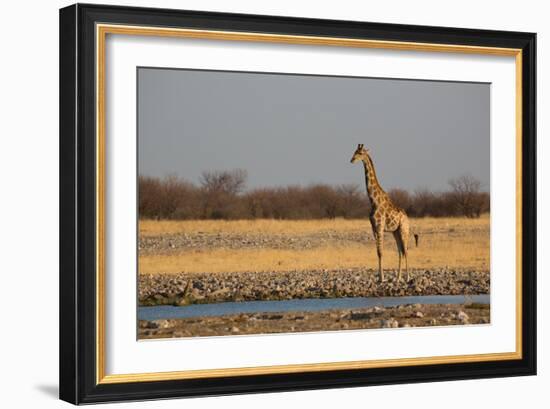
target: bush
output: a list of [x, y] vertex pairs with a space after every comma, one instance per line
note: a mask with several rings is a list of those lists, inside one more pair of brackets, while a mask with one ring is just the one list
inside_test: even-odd
[[[252, 189], [246, 192], [247, 171], [239, 169], [228, 171], [215, 171], [203, 172], [198, 186], [175, 176], [160, 178], [139, 176], [139, 217], [153, 219], [251, 219], [262, 218], [285, 219], [366, 218], [370, 212], [370, 203], [364, 190], [355, 185], [344, 185], [334, 186], [319, 184], [308, 186], [294, 186]], [[480, 184], [470, 177], [462, 177], [449, 181], [452, 191], [435, 193], [425, 189], [417, 190], [412, 194], [402, 189], [393, 189], [387, 192], [394, 204], [403, 209], [412, 217], [444, 217], [455, 216], [478, 217], [483, 213], [489, 211], [490, 198], [488, 193], [480, 191]]]
[[449, 183], [452, 188], [451, 197], [458, 213], [471, 218], [478, 218], [484, 212], [489, 211], [489, 198], [487, 194], [480, 192], [481, 186], [481, 182], [469, 175], [464, 175], [450, 180]]
[[150, 177], [140, 176], [138, 181], [139, 197], [139, 216], [143, 218], [164, 219], [193, 219], [200, 217], [200, 191], [192, 184], [174, 176], [169, 176], [163, 179]]

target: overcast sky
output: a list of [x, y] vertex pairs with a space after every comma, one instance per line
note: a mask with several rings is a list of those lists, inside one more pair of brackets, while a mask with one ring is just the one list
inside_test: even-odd
[[449, 179], [468, 173], [481, 181], [484, 190], [489, 190], [490, 104], [490, 88], [489, 84], [251, 73], [138, 68], [138, 111], [139, 175], [155, 176], [176, 174], [197, 184], [202, 171], [240, 168], [248, 170], [248, 188], [318, 183], [335, 184], [364, 184], [364, 173], [360, 164], [352, 165], [349, 161], [358, 143], [362, 143], [370, 149], [380, 182], [386, 190], [393, 188], [447, 190]]

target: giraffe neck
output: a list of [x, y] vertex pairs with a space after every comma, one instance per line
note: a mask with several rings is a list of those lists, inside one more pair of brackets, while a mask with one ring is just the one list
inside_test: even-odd
[[378, 207], [381, 201], [385, 199], [386, 194], [379, 184], [373, 162], [371, 158], [367, 157], [363, 161], [365, 172], [365, 176], [367, 193], [371, 202], [371, 203], [374, 208]]

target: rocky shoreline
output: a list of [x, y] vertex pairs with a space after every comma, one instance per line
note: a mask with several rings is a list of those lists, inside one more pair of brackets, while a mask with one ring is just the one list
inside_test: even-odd
[[464, 305], [444, 304], [430, 305], [410, 304], [390, 308], [378, 307], [359, 309], [331, 310], [315, 312], [253, 313], [213, 317], [144, 321], [139, 321], [138, 332], [138, 339], [209, 336], [304, 332], [363, 329], [464, 325], [486, 324], [490, 323], [490, 306], [486, 304], [468, 304]]
[[206, 273], [160, 273], [139, 275], [138, 292], [139, 304], [143, 306], [162, 305], [184, 305], [202, 303], [214, 303], [232, 301], [281, 300], [312, 298], [366, 297], [429, 295], [463, 295], [486, 294], [490, 293], [490, 274], [486, 271], [437, 269], [412, 271], [410, 280], [405, 282], [405, 273], [401, 282], [397, 282], [395, 271], [386, 272], [386, 281], [380, 284], [377, 271], [370, 269], [335, 269], [333, 270], [270, 272]]

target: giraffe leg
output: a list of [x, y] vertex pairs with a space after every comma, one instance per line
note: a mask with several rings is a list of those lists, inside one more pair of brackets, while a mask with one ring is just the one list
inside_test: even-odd
[[408, 281], [410, 280], [410, 276], [408, 266], [408, 244], [409, 234], [408, 223], [407, 225], [400, 228], [399, 231], [399, 240], [401, 244], [401, 250], [403, 255], [405, 259], [406, 279]]
[[384, 230], [383, 225], [379, 224], [376, 229], [376, 242], [377, 250], [379, 265], [379, 271], [380, 281], [383, 282], [384, 280], [383, 261], [382, 263], [383, 253], [383, 248]]
[[398, 281], [401, 281], [401, 267], [402, 257], [401, 252], [398, 251], [399, 260], [398, 261]]
[[380, 282], [384, 282], [385, 281], [384, 278], [383, 266], [382, 259], [382, 252], [380, 251], [378, 251], [379, 270], [379, 276]]
[[[401, 267], [402, 263], [402, 257], [405, 253], [404, 252], [404, 248], [400, 232], [400, 228], [394, 232], [394, 237], [397, 245], [397, 249], [399, 258], [398, 269], [398, 281], [401, 281], [402, 277], [402, 271]], [[405, 261], [406, 259], [406, 254], [405, 256]]]
[[400, 281], [401, 277], [401, 249], [399, 241], [399, 237], [396, 230], [395, 232], [394, 230], [393, 235], [396, 242], [398, 254], [398, 281]]

